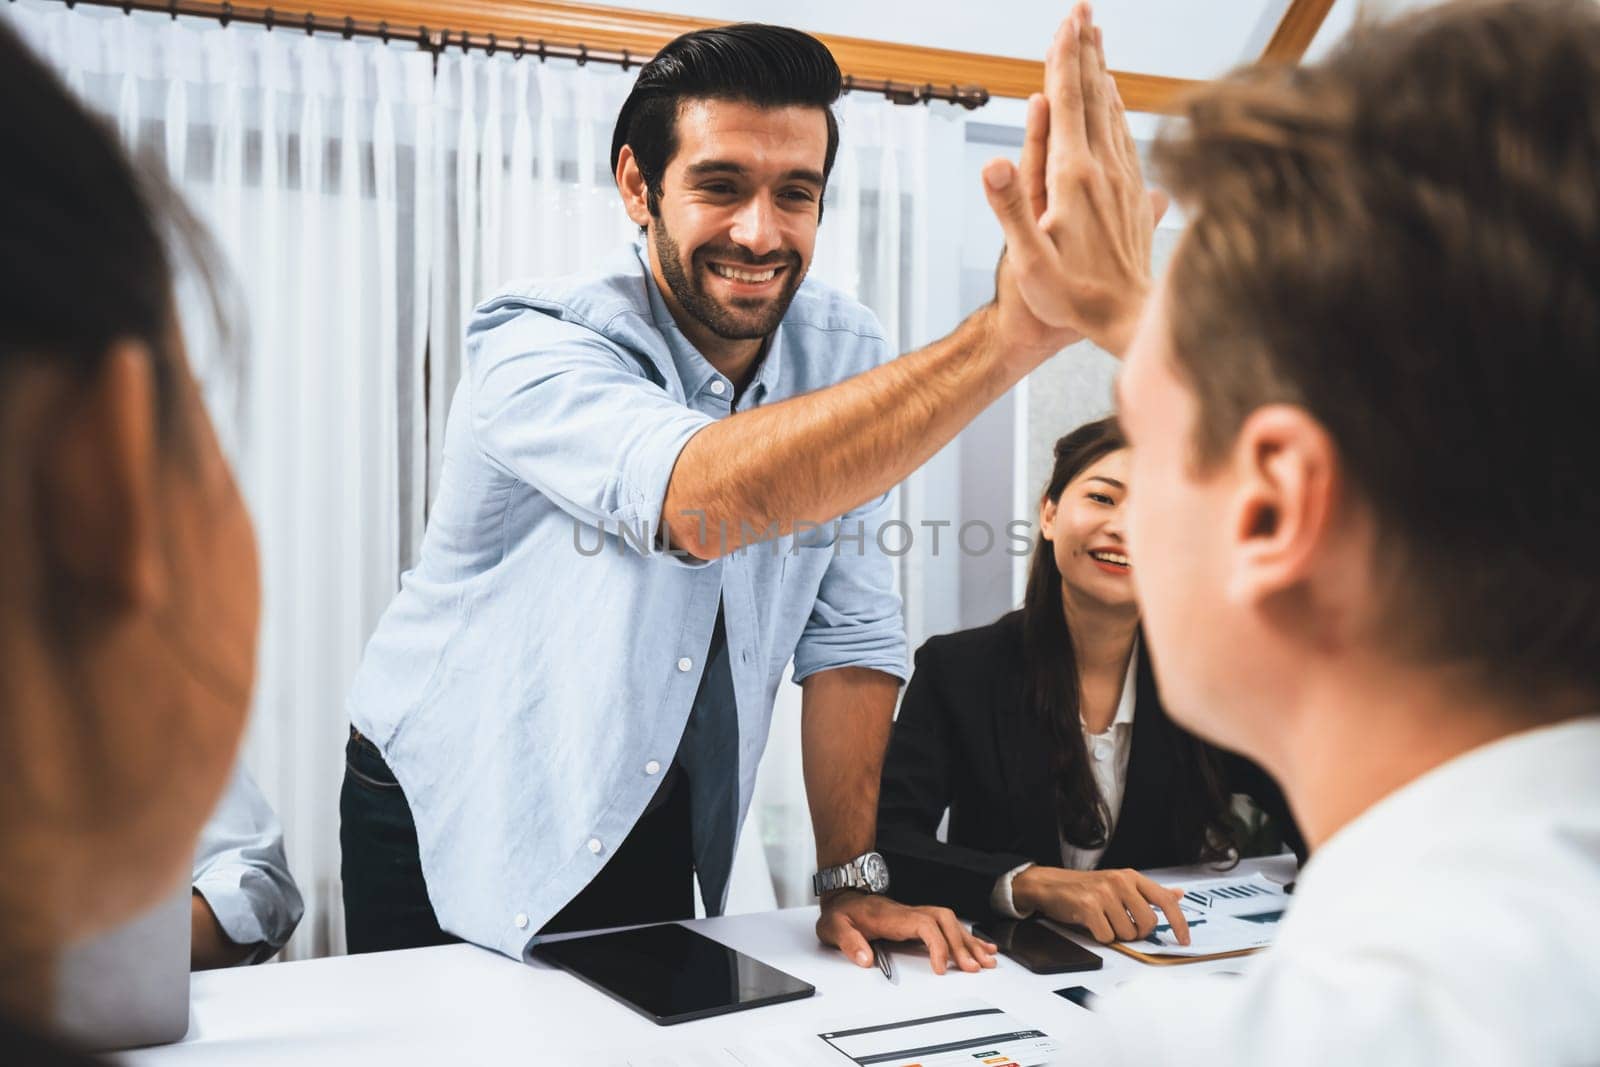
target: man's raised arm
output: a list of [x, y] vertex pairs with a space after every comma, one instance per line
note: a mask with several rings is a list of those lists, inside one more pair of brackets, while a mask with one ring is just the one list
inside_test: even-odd
[[1084, 336], [1120, 355], [1150, 285], [1150, 247], [1157, 212], [1144, 188], [1136, 150], [1087, 5], [1080, 4], [1058, 30], [1046, 61], [1046, 94], [1030, 98], [1020, 169], [1006, 160], [993, 160], [984, 170], [986, 193], [1006, 235], [1007, 247], [997, 274], [995, 299], [938, 342], [827, 389], [722, 419], [696, 433], [682, 450], [669, 481], [662, 518], [675, 546], [705, 560], [739, 548], [747, 534], [828, 521], [895, 486], [953, 438], [976, 415], [1054, 353]]

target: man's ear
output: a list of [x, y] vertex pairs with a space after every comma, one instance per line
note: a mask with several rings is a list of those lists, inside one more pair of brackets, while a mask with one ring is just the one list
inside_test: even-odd
[[77, 590], [101, 602], [133, 608], [149, 607], [165, 594], [166, 569], [159, 540], [156, 459], [158, 434], [154, 355], [143, 342], [117, 341], [84, 386], [63, 393], [52, 446], [40, 452], [38, 491], [42, 548], [57, 573]]
[[629, 218], [640, 227], [647, 226], [651, 218], [649, 208], [647, 184], [630, 146], [624, 145], [620, 151], [616, 168], [615, 179]]
[[1302, 408], [1280, 404], [1259, 408], [1246, 419], [1235, 442], [1233, 455], [1238, 487], [1230, 514], [1230, 535], [1233, 547], [1227, 585], [1230, 599], [1240, 604], [1259, 603], [1299, 586], [1311, 577], [1327, 547], [1338, 482], [1338, 453], [1323, 427]]

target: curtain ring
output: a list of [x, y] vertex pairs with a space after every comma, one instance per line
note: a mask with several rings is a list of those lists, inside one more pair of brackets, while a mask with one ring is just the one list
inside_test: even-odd
[[387, 45], [389, 40], [389, 28], [386, 20], [380, 21], [378, 31], [379, 36], [381, 43]]
[[269, 33], [273, 30], [276, 18], [276, 14], [273, 8], [267, 7], [264, 12], [263, 21], [266, 29]]
[[630, 70], [631, 60], [628, 49], [623, 48], [621, 52], [622, 58], [621, 67], [624, 72]]
[[852, 75], [846, 74], [843, 79], [843, 92], [850, 92], [854, 90], [854, 80]]
[[342, 35], [345, 40], [349, 40], [353, 38], [355, 31], [355, 26], [353, 18], [346, 16], [344, 20]]
[[544, 63], [547, 59], [546, 41], [541, 38], [537, 40], [537, 52], [540, 62]]
[[578, 47], [579, 54], [576, 61], [579, 66], [585, 66], [588, 61], [588, 52], [586, 44], [580, 43]]
[[520, 60], [524, 55], [526, 47], [524, 37], [520, 35], [516, 38], [517, 44], [513, 54], [515, 60]]
[[221, 12], [219, 20], [223, 28], [227, 27], [233, 16], [232, 4], [228, 0], [224, 0], [221, 6]]
[[491, 31], [487, 36], [486, 56], [493, 57], [497, 48], [497, 41], [495, 33]]
[[461, 50], [464, 54], [468, 52], [470, 48], [470, 35], [469, 31], [462, 30], [461, 33], [461, 40], [460, 44]]
[[178, 17], [178, 0], [169, 0], [168, 8], [171, 18], [175, 21]]
[[132, 6], [131, 4], [131, 0], [123, 0], [122, 7], [125, 15], [131, 15]]
[[315, 29], [314, 15], [310, 12], [306, 12], [304, 19], [304, 26], [307, 36], [313, 36]]

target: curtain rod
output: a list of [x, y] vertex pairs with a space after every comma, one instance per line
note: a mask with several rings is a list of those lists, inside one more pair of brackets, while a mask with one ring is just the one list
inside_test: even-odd
[[[529, 41], [524, 37], [500, 38], [493, 32], [473, 34], [469, 31], [425, 26], [392, 26], [386, 21], [326, 18], [309, 12], [283, 12], [273, 8], [200, 0], [61, 0], [70, 9], [78, 3], [119, 8], [127, 15], [135, 10], [215, 19], [225, 27], [233, 21], [265, 26], [269, 32], [279, 28], [286, 32], [335, 33], [347, 39], [355, 37], [377, 38], [384, 43], [412, 43], [436, 56], [449, 49], [508, 53], [516, 58], [569, 59], [581, 65], [591, 62], [620, 66], [624, 71], [649, 61], [651, 54], [590, 48], [584, 44], [551, 43], [542, 38]], [[878, 93], [897, 105], [926, 104], [939, 100], [974, 110], [987, 104], [991, 95], [983, 86], [917, 84], [886, 79], [865, 79], [846, 74], [843, 78], [843, 91]]]

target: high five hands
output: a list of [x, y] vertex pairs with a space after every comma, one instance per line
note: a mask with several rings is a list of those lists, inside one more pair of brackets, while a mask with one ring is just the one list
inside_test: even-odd
[[1084, 337], [1119, 357], [1129, 343], [1149, 288], [1152, 231], [1166, 206], [1166, 195], [1145, 189], [1138, 156], [1116, 84], [1107, 71], [1100, 31], [1094, 24], [1089, 3], [1079, 3], [1057, 30], [1046, 59], [1045, 93], [1030, 96], [1020, 166], [1004, 158], [991, 161], [983, 170], [985, 193], [1003, 229], [1006, 245], [997, 274], [998, 340], [1026, 358], [1041, 359]]

